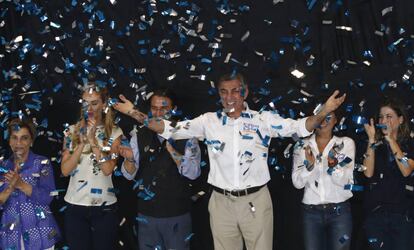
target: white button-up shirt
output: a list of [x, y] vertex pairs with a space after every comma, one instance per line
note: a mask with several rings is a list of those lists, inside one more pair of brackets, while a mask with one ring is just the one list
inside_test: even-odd
[[176, 126], [172, 127], [169, 121], [164, 120], [165, 127], [164, 132], [160, 135], [165, 138], [182, 139], [187, 139], [193, 137], [203, 140], [208, 147], [210, 170], [208, 178], [208, 183], [220, 188], [230, 190], [235, 190], [264, 185], [270, 180], [270, 176], [267, 163], [268, 153], [268, 149], [271, 137], [286, 137], [296, 134], [301, 137], [311, 134], [305, 127], [306, 118], [298, 120], [289, 119], [285, 119], [273, 112], [267, 111], [259, 112], [251, 110], [245, 105], [246, 109], [239, 118], [235, 119], [229, 117], [223, 112], [212, 112], [206, 113], [192, 120], [178, 122]]
[[[320, 153], [315, 139], [315, 135], [312, 136], [303, 140], [303, 147], [295, 147], [293, 158], [293, 165], [292, 180], [293, 184], [296, 188], [300, 189], [305, 187], [304, 196], [302, 202], [309, 205], [314, 205], [343, 202], [352, 197], [352, 192], [344, 188], [346, 184], [353, 184], [353, 176], [355, 152], [355, 143], [351, 138], [345, 137], [339, 137], [333, 136], [320, 156]], [[330, 150], [336, 145], [341, 145], [343, 142], [343, 148], [337, 152], [338, 165], [348, 156], [352, 161], [342, 166], [336, 166], [331, 174], [328, 173], [328, 155]], [[312, 170], [308, 171], [305, 166], [305, 147], [309, 145], [313, 154], [315, 157], [315, 162]]]

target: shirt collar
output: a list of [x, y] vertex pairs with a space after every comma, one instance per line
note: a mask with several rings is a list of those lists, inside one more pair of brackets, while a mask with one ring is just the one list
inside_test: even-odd
[[[329, 141], [324, 150], [324, 151], [328, 149], [329, 147], [329, 151], [337, 141], [338, 137], [334, 135], [333, 135], [331, 139]], [[316, 150], [319, 151], [316, 140], [316, 134], [314, 133], [310, 136], [309, 141]], [[323, 152], [318, 152], [321, 153], [323, 154]]]
[[[9, 169], [14, 169], [14, 157], [13, 155], [7, 160], [6, 164], [6, 168]], [[30, 150], [29, 149], [29, 153], [27, 158], [26, 161], [25, 161], [23, 166], [27, 165], [27, 163], [33, 162], [35, 154], [34, 156], [34, 153]]]
[[[252, 118], [253, 116], [253, 110], [250, 109], [247, 103], [248, 102], [243, 102], [244, 109], [241, 113], [240, 117], [247, 118]], [[226, 119], [227, 119], [231, 118], [227, 116], [227, 114], [222, 110], [224, 109], [221, 109], [216, 112], [219, 119], [223, 119], [223, 117], [227, 117]]]

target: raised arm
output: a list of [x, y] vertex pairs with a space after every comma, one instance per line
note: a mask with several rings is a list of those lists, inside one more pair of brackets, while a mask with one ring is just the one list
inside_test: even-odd
[[140, 123], [143, 124], [153, 131], [159, 134], [163, 137], [167, 139], [171, 137], [175, 139], [189, 139], [193, 137], [200, 139], [204, 138], [204, 125], [209, 121], [206, 121], [204, 115], [202, 115], [194, 119], [173, 123], [169, 121], [161, 119], [154, 118], [150, 119], [143, 113], [136, 109], [132, 103], [121, 94], [119, 97], [121, 101], [112, 106], [118, 111], [133, 118]]
[[322, 110], [315, 115], [309, 117], [306, 121], [306, 129], [311, 132], [312, 131], [319, 126], [329, 113], [335, 110], [344, 102], [346, 95], [346, 94], [341, 95], [343, 96], [339, 96], [339, 91], [335, 90], [333, 94], [329, 97], [323, 106]]
[[80, 160], [81, 155], [84, 148], [86, 144], [85, 141], [87, 139], [82, 136], [81, 136], [79, 143], [71, 153], [70, 150], [67, 146], [68, 144], [68, 140], [70, 140], [70, 134], [64, 138], [63, 148], [62, 150], [61, 171], [63, 176], [69, 176], [76, 168]]
[[102, 172], [105, 176], [107, 176], [111, 175], [117, 163], [117, 158], [113, 159], [110, 156], [113, 154], [118, 154], [119, 152], [119, 148], [121, 140], [121, 136], [120, 134], [113, 142], [111, 146], [110, 151], [104, 156], [101, 151], [94, 152], [96, 156], [96, 160], [104, 162], [100, 162], [100, 168]]
[[142, 124], [144, 124], [150, 129], [155, 132], [159, 134], [163, 132], [164, 130], [164, 123], [162, 119], [148, 119], [148, 116], [140, 111], [134, 107], [133, 103], [126, 98], [126, 97], [122, 95], [118, 95], [121, 101], [113, 105], [114, 109], [126, 115], [131, 117], [137, 121]]
[[130, 145], [128, 146], [120, 146], [120, 151], [119, 149], [120, 154], [124, 159], [123, 163], [121, 167], [121, 171], [123, 175], [126, 179], [130, 180], [134, 179], [135, 176], [139, 168], [140, 155], [139, 151], [138, 140], [136, 133], [134, 133], [130, 140]]
[[364, 155], [363, 165], [365, 166], [364, 174], [367, 178], [371, 178], [374, 174], [375, 158], [375, 147], [373, 146], [376, 142], [375, 141], [375, 132], [376, 134], [375, 128], [374, 119], [371, 118], [369, 124], [364, 124], [365, 131], [368, 136], [368, 143], [367, 147], [366, 152]]
[[35, 203], [45, 205], [49, 204], [53, 198], [50, 194], [51, 191], [55, 189], [54, 176], [52, 167], [49, 160], [45, 159], [38, 162], [33, 162], [30, 164], [41, 164], [39, 168], [39, 172], [34, 173], [39, 176], [36, 185], [32, 185], [24, 181], [20, 175], [17, 169], [8, 171], [5, 176], [6, 181], [8, 185], [4, 191], [0, 193], [0, 201], [2, 204], [6, 202], [10, 195], [14, 190], [19, 190]]

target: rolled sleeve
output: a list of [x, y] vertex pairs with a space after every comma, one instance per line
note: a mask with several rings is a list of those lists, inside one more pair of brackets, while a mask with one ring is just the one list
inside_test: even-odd
[[193, 180], [199, 177], [201, 173], [200, 163], [201, 161], [201, 151], [198, 142], [196, 138], [192, 138], [186, 142], [185, 151], [179, 168], [180, 170], [181, 175], [182, 175], [192, 180]]
[[181, 121], [176, 123], [175, 127], [171, 127], [171, 122], [164, 120], [164, 130], [162, 134], [159, 135], [166, 139], [173, 138], [174, 140], [189, 139], [195, 137], [202, 141], [205, 137], [204, 131], [205, 125], [208, 121], [205, 115], [201, 115], [191, 120], [187, 120]]
[[135, 170], [131, 175], [127, 170], [126, 170], [124, 165], [126, 160], [125, 159], [121, 167], [121, 171], [123, 175], [126, 179], [130, 180], [134, 179], [139, 168], [140, 153], [139, 152], [138, 139], [136, 133], [133, 133], [131, 138], [130, 141], [130, 145], [133, 152], [134, 158], [135, 164], [134, 162]]
[[280, 117], [279, 115], [272, 112], [264, 112], [263, 115], [263, 119], [267, 124], [269, 128], [272, 137], [290, 137], [296, 134], [300, 137], [306, 137], [312, 134], [314, 132], [306, 130], [306, 123], [307, 117], [295, 120], [293, 119]]
[[172, 134], [172, 131], [171, 122], [167, 120], [163, 120], [164, 124], [164, 129], [163, 133], [159, 134], [162, 137], [166, 139], [170, 138]]
[[306, 118], [302, 118], [298, 120], [297, 119], [298, 126], [300, 133], [299, 135], [302, 137], [307, 137], [311, 135], [314, 131], [315, 130], [309, 131], [307, 130], [306, 126], [306, 122], [308, 118], [307, 116]]

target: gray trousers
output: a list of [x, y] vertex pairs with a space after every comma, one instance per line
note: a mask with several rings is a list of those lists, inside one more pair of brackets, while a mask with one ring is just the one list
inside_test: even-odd
[[271, 197], [266, 185], [258, 191], [245, 196], [237, 197], [229, 195], [224, 195], [215, 191], [211, 195], [208, 206], [210, 215], [210, 224], [214, 241], [214, 246], [215, 250], [243, 250], [243, 239], [248, 250], [272, 250], [273, 236], [273, 211]]
[[139, 219], [138, 226], [138, 233], [139, 249], [142, 250], [190, 250], [190, 240], [192, 235], [191, 230], [191, 217], [190, 213], [186, 213], [186, 214], [174, 217], [158, 218], [148, 216], [141, 214], [138, 215]]

